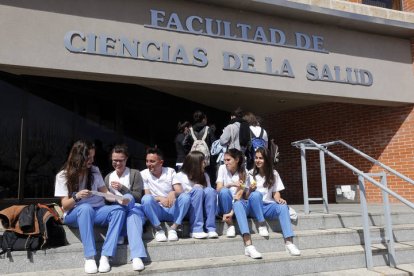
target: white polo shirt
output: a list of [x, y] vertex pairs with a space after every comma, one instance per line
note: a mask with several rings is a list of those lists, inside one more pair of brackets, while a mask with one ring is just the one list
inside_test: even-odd
[[261, 177], [258, 173], [254, 178], [252, 174], [253, 170], [249, 171], [250, 183], [254, 183], [255, 180], [256, 184], [256, 187], [257, 185], [256, 191], [260, 192], [263, 196], [263, 202], [266, 203], [270, 203], [275, 202], [275, 201], [272, 195], [274, 193], [285, 189], [285, 188], [281, 179], [280, 176], [276, 170], [273, 171], [275, 177], [275, 181], [271, 189], [270, 190], [266, 187], [264, 187], [265, 179], [265, 177]]
[[[239, 180], [239, 174], [237, 171], [235, 174], [231, 174], [231, 172], [227, 170], [227, 169], [224, 163], [223, 165], [220, 165], [217, 175], [217, 178], [216, 183], [220, 182], [223, 183], [224, 187], [231, 184], [231, 183], [238, 182]], [[230, 189], [232, 196], [234, 196], [237, 190], [237, 187], [232, 187], [228, 189]], [[244, 188], [248, 188], [250, 186], [249, 177], [246, 177], [246, 179], [245, 183], [246, 187]], [[246, 176], [248, 176], [248, 173], [246, 169]]]
[[126, 167], [122, 175], [119, 177], [116, 171], [114, 171], [110, 174], [109, 179], [109, 190], [116, 195], [122, 196], [122, 193], [121, 193], [117, 190], [111, 187], [110, 183], [113, 182], [113, 181], [121, 183], [121, 184], [129, 189], [130, 189], [130, 169], [127, 167]]
[[173, 190], [172, 184], [173, 186], [173, 179], [176, 174], [175, 170], [171, 168], [167, 167], [162, 167], [162, 172], [159, 178], [155, 177], [154, 175], [150, 173], [149, 169], [146, 169], [140, 172], [143, 179], [144, 188], [149, 190], [153, 196], [158, 196], [167, 197], [168, 193]]
[[[56, 176], [55, 185], [55, 192], [54, 197], [63, 197], [68, 196], [67, 179], [65, 175], [65, 171], [61, 170]], [[98, 191], [98, 189], [105, 186], [103, 178], [99, 170], [96, 166], [92, 166], [91, 171], [92, 169], [93, 181], [91, 187], [91, 191]], [[77, 202], [75, 206], [80, 205], [85, 203], [89, 203], [93, 207], [99, 207], [105, 205], [104, 198], [100, 196], [92, 195], [90, 197], [84, 198]], [[86, 189], [86, 177], [80, 181], [79, 186], [79, 191]]]
[[[193, 188], [193, 187], [197, 185], [203, 188], [203, 186], [202, 185], [189, 180], [187, 175], [183, 172], [178, 172], [180, 173], [176, 174], [173, 180], [173, 183], [176, 184], [181, 184], [184, 192], [187, 193], [189, 193]], [[207, 173], [204, 173], [206, 180], [207, 187], [211, 187], [210, 179]]]

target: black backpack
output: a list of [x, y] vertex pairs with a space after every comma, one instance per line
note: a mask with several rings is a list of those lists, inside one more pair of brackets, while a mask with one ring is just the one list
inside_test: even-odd
[[68, 243], [63, 225], [58, 212], [55, 210], [53, 205], [32, 204], [24, 207], [23, 208], [14, 221], [9, 221], [9, 218], [3, 214], [0, 215], [5, 230], [2, 236], [0, 236], [0, 255], [5, 254], [10, 258], [11, 256], [10, 251], [27, 251], [28, 258], [31, 258], [31, 252], [36, 250], [59, 246], [67, 245]]

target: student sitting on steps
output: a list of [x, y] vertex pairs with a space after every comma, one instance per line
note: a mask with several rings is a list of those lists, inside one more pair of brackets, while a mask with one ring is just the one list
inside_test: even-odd
[[[109, 193], [101, 174], [98, 168], [92, 165], [94, 161], [95, 149], [92, 143], [85, 141], [77, 141], [72, 147], [68, 158], [61, 171], [57, 174], [55, 184], [55, 196], [61, 198], [61, 202], [64, 212], [64, 223], [72, 227], [78, 227], [80, 231], [81, 239], [84, 248], [85, 264], [85, 272], [89, 273], [106, 272], [110, 271], [109, 257], [115, 256], [118, 238], [124, 224], [126, 215], [123, 206], [119, 205], [105, 205], [104, 197], [92, 193], [95, 192]], [[94, 224], [102, 226], [108, 225], [105, 241], [103, 245], [98, 269], [95, 261], [96, 249], [93, 226]], [[125, 200], [121, 203], [125, 205], [129, 202]]]
[[156, 241], [161, 242], [167, 241], [167, 237], [161, 226], [161, 221], [173, 222], [173, 224], [168, 232], [168, 241], [178, 241], [177, 228], [182, 222], [188, 211], [190, 204], [190, 197], [188, 194], [182, 193], [181, 185], [172, 182], [176, 173], [173, 168], [163, 167], [164, 159], [162, 151], [157, 148], [148, 148], [146, 156], [146, 164], [147, 168], [141, 172], [143, 178], [145, 195], [142, 199], [142, 205], [146, 216], [156, 230], [155, 237]]
[[250, 178], [250, 187], [246, 195], [249, 199], [249, 201], [255, 199], [260, 201], [260, 208], [253, 208], [253, 212], [260, 225], [259, 230], [259, 234], [265, 237], [270, 236], [265, 225], [265, 219], [269, 219], [272, 220], [278, 218], [282, 229], [282, 233], [284, 238], [286, 251], [292, 255], [296, 256], [300, 255], [300, 251], [293, 243], [292, 238], [294, 235], [291, 224], [289, 209], [285, 200], [280, 195], [280, 191], [284, 189], [284, 186], [280, 177], [277, 171], [273, 169], [273, 164], [270, 159], [269, 150], [262, 148], [256, 149], [254, 168], [249, 172]]
[[144, 270], [144, 265], [141, 258], [147, 257], [142, 238], [143, 226], [145, 223], [145, 217], [143, 209], [140, 203], [143, 189], [143, 181], [140, 172], [137, 170], [128, 168], [126, 165], [128, 158], [128, 150], [126, 145], [117, 145], [112, 149], [111, 156], [111, 160], [114, 171], [108, 174], [105, 178], [105, 184], [111, 193], [129, 198], [130, 202], [128, 205], [126, 219], [126, 223], [118, 240], [118, 244], [123, 244], [125, 234], [127, 235], [131, 254], [132, 264], [133, 270]]
[[205, 161], [205, 157], [203, 153], [198, 151], [191, 151], [186, 157], [180, 172], [174, 177], [173, 183], [182, 187], [184, 194], [190, 195], [190, 206], [188, 215], [190, 224], [190, 236], [197, 239], [208, 238], [218, 238], [218, 235], [216, 231], [216, 219], [217, 193], [211, 186], [209, 177], [205, 170], [206, 165]]
[[262, 204], [254, 198], [245, 201], [242, 197], [243, 191], [249, 188], [248, 178], [244, 163], [244, 157], [241, 151], [234, 148], [227, 150], [224, 156], [224, 165], [221, 165], [219, 169], [216, 184], [217, 184], [218, 198], [218, 214], [223, 216], [223, 220], [228, 224], [227, 237], [235, 237], [235, 228], [232, 220], [233, 214], [235, 214], [245, 246], [245, 255], [255, 259], [262, 257], [261, 253], [258, 252], [252, 243], [247, 217], [251, 213], [253, 208], [259, 208]]

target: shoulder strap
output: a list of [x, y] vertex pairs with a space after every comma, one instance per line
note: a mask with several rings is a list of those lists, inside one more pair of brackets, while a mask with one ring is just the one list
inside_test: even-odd
[[195, 135], [192, 127], [190, 127], [190, 132], [193, 139], [195, 142], [197, 139], [197, 137]]
[[253, 139], [254, 138], [263, 138], [264, 133], [264, 129], [262, 127], [259, 135], [260, 136], [256, 136], [251, 128], [250, 131]]
[[49, 206], [39, 203], [37, 204], [38, 208], [42, 208], [47, 209], [47, 210], [54, 219], [55, 221], [59, 221], [60, 220], [59, 216], [55, 213], [55, 210], [52, 210]]
[[263, 138], [264, 133], [264, 129], [262, 128], [261, 127], [261, 131], [259, 135], [259, 138]]
[[254, 133], [252, 129], [250, 129], [251, 139], [256, 138], [257, 138], [257, 137]]
[[208, 132], [209, 127], [207, 125], [205, 128], [204, 136], [203, 134], [202, 140], [204, 141], [206, 139]]

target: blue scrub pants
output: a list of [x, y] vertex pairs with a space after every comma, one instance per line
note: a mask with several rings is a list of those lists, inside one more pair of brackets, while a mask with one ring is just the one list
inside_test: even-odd
[[122, 196], [130, 199], [128, 206], [123, 206], [126, 210], [126, 223], [122, 229], [121, 236], [125, 236], [125, 233], [128, 237], [128, 241], [130, 250], [131, 259], [136, 258], [143, 258], [147, 257], [145, 249], [142, 238], [143, 228], [146, 219], [143, 210], [142, 205], [135, 203], [134, 197], [130, 194], [126, 194]]
[[124, 208], [119, 205], [106, 205], [99, 207], [92, 207], [90, 204], [86, 203], [77, 206], [68, 212], [64, 219], [64, 223], [72, 227], [79, 227], [81, 238], [84, 249], [84, 257], [91, 257], [96, 255], [96, 249], [93, 225], [108, 226], [108, 229], [106, 234], [106, 238], [103, 245], [101, 255], [108, 256], [114, 256], [116, 252], [118, 238], [124, 223], [126, 215]]
[[262, 203], [257, 207], [253, 207], [252, 210], [255, 217], [259, 222], [263, 222], [267, 219], [273, 220], [278, 218], [281, 226], [283, 237], [286, 238], [293, 237], [294, 235], [291, 224], [289, 212], [288, 205], [284, 204], [284, 205], [274, 202], [270, 203], [263, 203], [263, 196], [258, 192], [252, 192], [249, 197], [249, 202], [254, 199]]
[[[241, 234], [250, 234], [247, 217], [252, 215], [254, 209], [262, 208], [261, 207], [263, 203], [258, 196], [250, 196], [248, 200], [240, 200], [233, 202], [233, 198], [231, 192], [228, 188], [222, 188], [219, 193], [219, 215], [225, 214], [230, 212], [232, 208], [233, 208]], [[258, 192], [257, 194], [261, 196]], [[251, 193], [254, 194], [255, 192]]]
[[169, 208], [162, 206], [156, 201], [154, 195], [144, 195], [141, 201], [143, 210], [146, 216], [153, 226], [155, 227], [159, 226], [161, 221], [173, 222], [181, 226], [183, 220], [187, 213], [190, 205], [190, 196], [182, 192], [176, 200], [174, 205]]
[[203, 189], [199, 187], [195, 187], [188, 193], [190, 196], [190, 206], [188, 215], [190, 223], [190, 232], [195, 233], [204, 232], [204, 215], [206, 218], [205, 223], [205, 227], [207, 232], [211, 232], [216, 231], [216, 221], [217, 199], [217, 192], [212, 187], [207, 187]]

